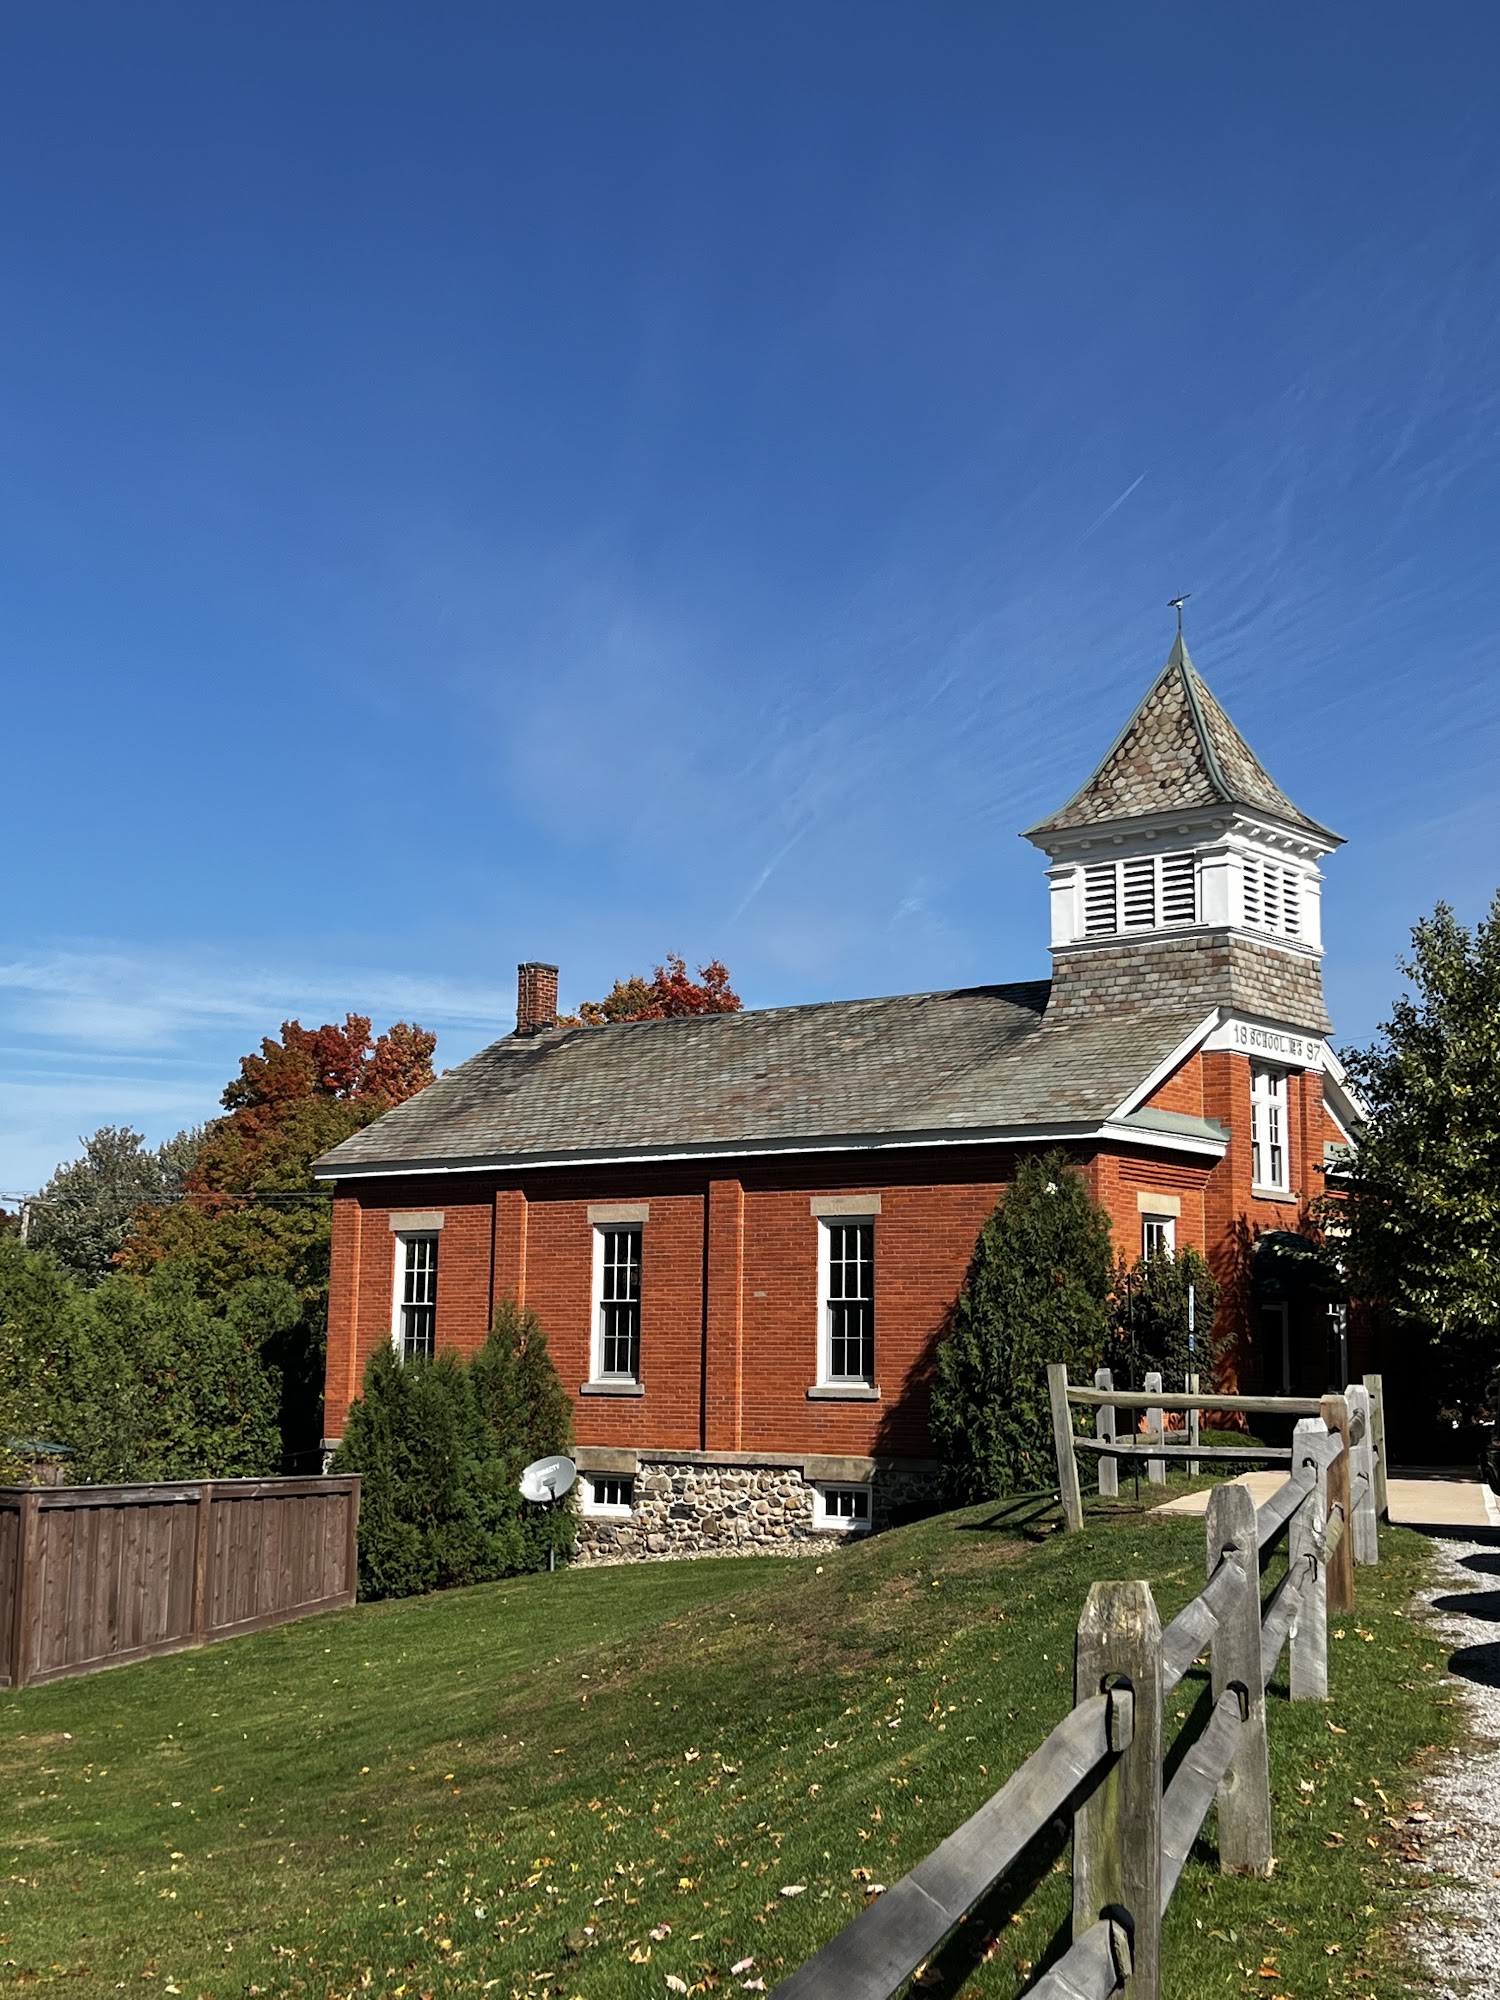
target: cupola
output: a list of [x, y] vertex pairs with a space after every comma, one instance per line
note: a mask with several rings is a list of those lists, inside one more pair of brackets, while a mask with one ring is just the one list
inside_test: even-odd
[[1326, 1032], [1321, 986], [1321, 860], [1343, 842], [1299, 809], [1275, 784], [1197, 672], [1180, 632], [1163, 669], [1091, 778], [1064, 806], [1024, 834], [1051, 858], [1051, 939], [1057, 1000], [1061, 1005], [1083, 996], [1090, 961], [1107, 960], [1118, 992], [1122, 955], [1154, 981], [1177, 976], [1202, 989], [1205, 1000]]

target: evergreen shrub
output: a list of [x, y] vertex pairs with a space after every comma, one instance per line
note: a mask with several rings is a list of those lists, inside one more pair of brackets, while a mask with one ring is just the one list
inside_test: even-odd
[[491, 1580], [546, 1567], [551, 1548], [566, 1555], [575, 1539], [571, 1504], [544, 1511], [520, 1499], [520, 1471], [533, 1459], [570, 1448], [572, 1411], [535, 1315], [502, 1302], [486, 1342], [470, 1362], [450, 1354], [402, 1361], [385, 1345], [370, 1358], [360, 1398], [351, 1408], [333, 1471], [360, 1473], [359, 1595], [367, 1599], [396, 1597]]
[[1020, 1161], [1012, 1184], [982, 1229], [947, 1335], [939, 1346], [931, 1404], [931, 1431], [955, 1500], [972, 1501], [1041, 1489], [1055, 1483], [1055, 1463], [1046, 1375], [1048, 1363], [1065, 1362], [1074, 1376], [1092, 1372], [1105, 1341], [1114, 1257], [1108, 1217], [1066, 1155], [1056, 1151]]

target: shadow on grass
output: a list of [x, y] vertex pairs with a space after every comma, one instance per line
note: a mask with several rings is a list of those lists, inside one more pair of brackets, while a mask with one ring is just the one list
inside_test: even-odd
[[996, 1503], [994, 1511], [982, 1519], [969, 1519], [955, 1524], [959, 1533], [1000, 1533], [1018, 1535], [1033, 1541], [1040, 1540], [1056, 1531], [1059, 1502], [1056, 1490], [1048, 1490], [1036, 1493], [1013, 1495]]

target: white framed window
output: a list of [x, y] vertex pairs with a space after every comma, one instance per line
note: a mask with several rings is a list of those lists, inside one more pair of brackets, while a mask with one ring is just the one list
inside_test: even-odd
[[1197, 872], [1194, 852], [1135, 857], [1092, 864], [1084, 869], [1084, 936], [1108, 935], [1120, 932], [1190, 925], [1197, 921]]
[[633, 1512], [633, 1478], [627, 1474], [605, 1473], [585, 1473], [581, 1480], [581, 1510], [587, 1516], [618, 1518], [628, 1518]]
[[1252, 1065], [1251, 1080], [1252, 1127], [1252, 1186], [1275, 1192], [1284, 1192], [1290, 1189], [1290, 1169], [1286, 1114], [1287, 1108], [1286, 1072]]
[[1142, 1258], [1147, 1261], [1162, 1255], [1175, 1256], [1175, 1234], [1176, 1218], [1168, 1214], [1143, 1213], [1141, 1218], [1142, 1236]]
[[1298, 937], [1301, 933], [1301, 875], [1296, 869], [1253, 855], [1245, 855], [1242, 865], [1242, 908], [1245, 927], [1272, 934]]
[[871, 1489], [867, 1484], [819, 1484], [815, 1486], [814, 1521], [816, 1526], [846, 1532], [867, 1532], [871, 1524]]
[[637, 1383], [640, 1378], [640, 1338], [642, 1230], [639, 1224], [595, 1225], [593, 1265], [593, 1336], [592, 1379], [598, 1382]]
[[837, 1217], [820, 1220], [819, 1268], [820, 1322], [819, 1378], [822, 1384], [875, 1386], [875, 1310], [874, 1287], [875, 1225], [872, 1218]]
[[392, 1340], [397, 1355], [403, 1362], [418, 1357], [431, 1358], [435, 1350], [435, 1317], [437, 1290], [439, 1234], [427, 1232], [400, 1232], [395, 1236], [396, 1262]]

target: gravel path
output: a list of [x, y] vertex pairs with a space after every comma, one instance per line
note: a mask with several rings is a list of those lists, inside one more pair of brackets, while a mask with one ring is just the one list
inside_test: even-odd
[[1430, 1780], [1423, 1803], [1432, 1820], [1421, 1824], [1422, 1865], [1452, 1878], [1431, 1892], [1427, 1920], [1411, 1935], [1415, 1955], [1430, 1970], [1442, 2000], [1500, 2000], [1500, 1534], [1483, 1541], [1436, 1540], [1438, 1583], [1423, 1595], [1436, 1608], [1438, 1629], [1453, 1647], [1449, 1684], [1466, 1706], [1476, 1741]]

